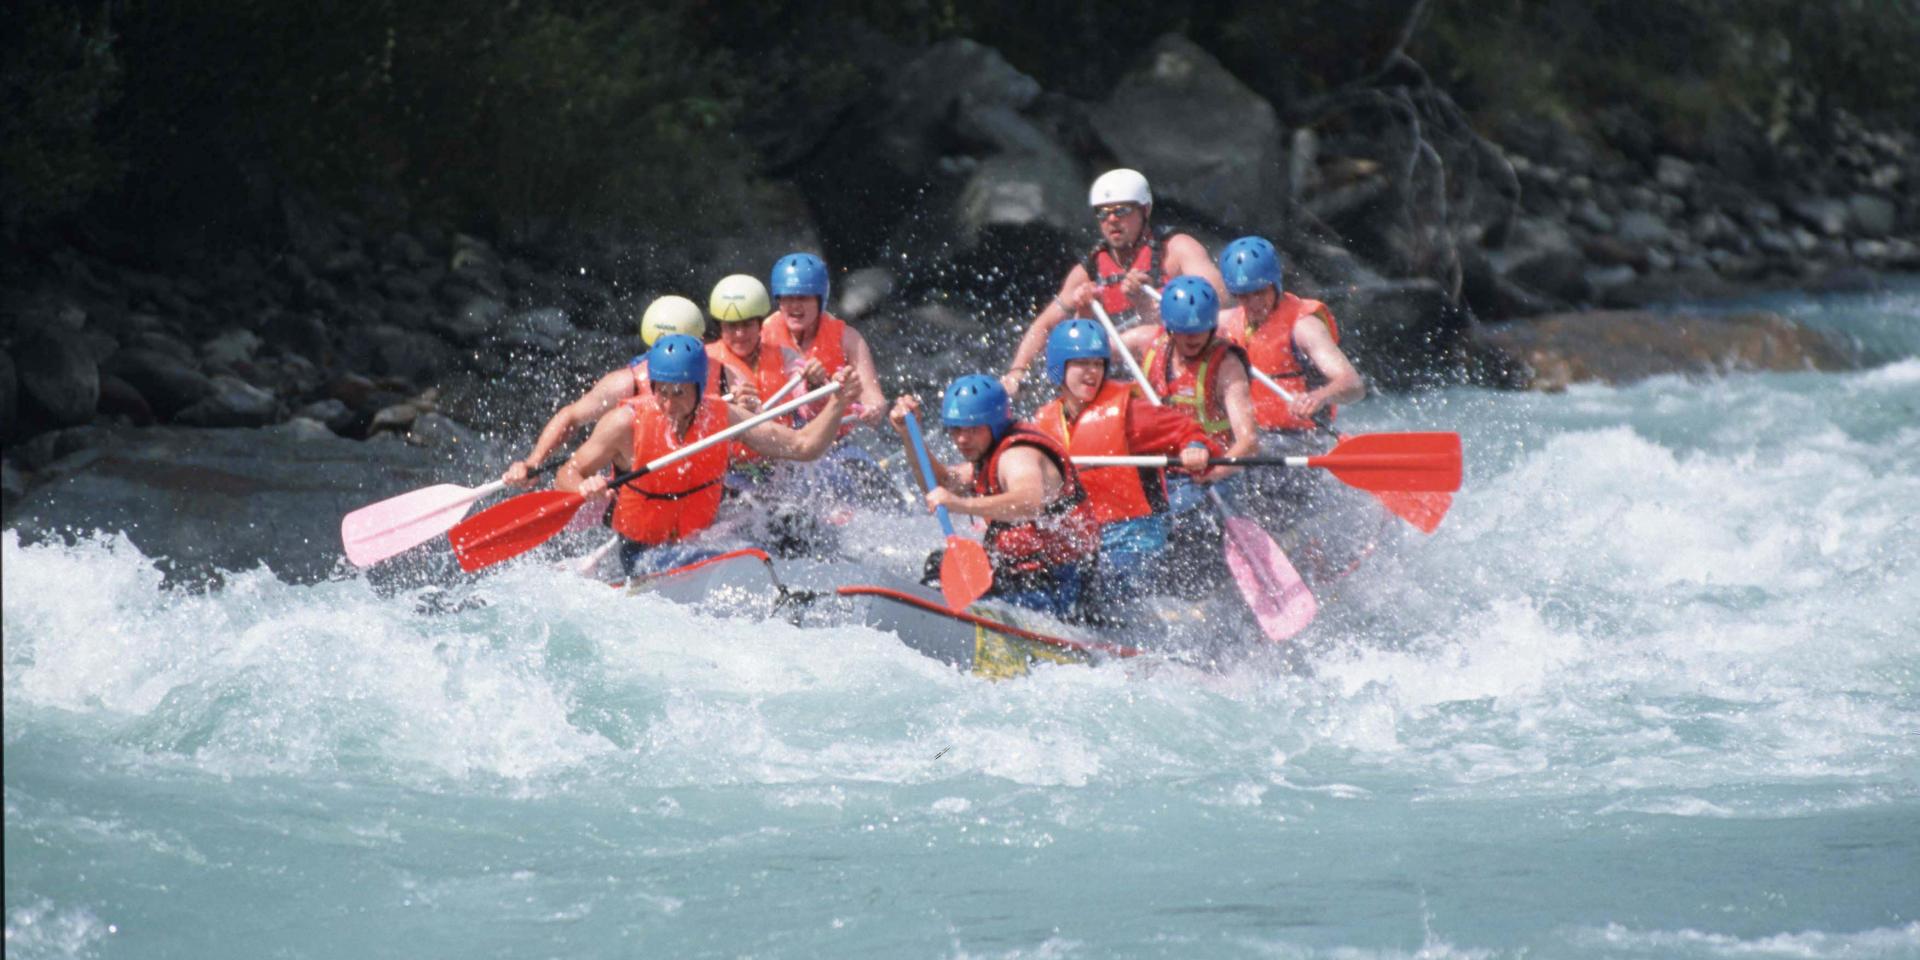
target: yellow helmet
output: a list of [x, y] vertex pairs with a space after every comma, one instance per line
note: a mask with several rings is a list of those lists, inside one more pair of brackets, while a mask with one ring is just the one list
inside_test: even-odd
[[640, 322], [640, 335], [643, 342], [649, 349], [661, 337], [668, 334], [683, 334], [699, 339], [704, 337], [706, 322], [697, 305], [689, 299], [676, 295], [667, 295], [656, 299], [646, 309]]
[[743, 274], [734, 274], [723, 278], [713, 287], [710, 297], [708, 312], [717, 321], [724, 323], [763, 319], [772, 313], [771, 299], [764, 284], [755, 277]]

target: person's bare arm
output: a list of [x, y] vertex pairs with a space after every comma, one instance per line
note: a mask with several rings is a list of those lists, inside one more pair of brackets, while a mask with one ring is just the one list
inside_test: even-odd
[[597, 420], [609, 410], [634, 393], [634, 371], [625, 367], [607, 374], [577, 400], [561, 408], [542, 429], [529, 456], [512, 465], [502, 477], [504, 481], [517, 486], [525, 484], [532, 468], [541, 463], [579, 428], [597, 424]]
[[1175, 276], [1188, 275], [1202, 277], [1213, 287], [1223, 304], [1230, 301], [1224, 280], [1215, 263], [1202, 244], [1191, 236], [1184, 234], [1176, 234], [1167, 240], [1164, 275], [1170, 279]]
[[[841, 389], [830, 396], [822, 412], [799, 430], [771, 421], [756, 426], [740, 436], [741, 442], [758, 453], [771, 458], [800, 461], [811, 461], [819, 458], [834, 442], [841, 417], [861, 388], [861, 378], [855, 369], [850, 366], [837, 373], [834, 379], [841, 383]], [[730, 424], [741, 422], [746, 417], [739, 408], [729, 408]]]
[[888, 411], [886, 398], [880, 386], [876, 363], [870, 348], [862, 333], [847, 325], [843, 339], [843, 352], [852, 368], [857, 372], [859, 379], [859, 402], [864, 408], [860, 414], [861, 420], [871, 426], [879, 426], [885, 419]]
[[1092, 286], [1083, 264], [1076, 264], [1069, 272], [1059, 291], [1036, 317], [1020, 341], [1014, 357], [1002, 379], [1003, 385], [1011, 396], [1016, 396], [1028, 369], [1036, 358], [1044, 352], [1047, 339], [1057, 325], [1084, 308], [1086, 299], [1091, 297]]
[[1000, 456], [998, 463], [1002, 493], [986, 496], [962, 496], [944, 488], [929, 494], [927, 500], [930, 507], [945, 505], [952, 512], [978, 516], [990, 521], [1017, 522], [1039, 517], [1045, 505], [1057, 494], [1065, 481], [1058, 470], [1036, 447], [1016, 446]]
[[1295, 341], [1307, 354], [1317, 368], [1329, 378], [1327, 383], [1294, 399], [1289, 405], [1295, 416], [1310, 417], [1328, 404], [1349, 404], [1364, 398], [1366, 392], [1364, 382], [1344, 353], [1334, 341], [1325, 323], [1318, 316], [1308, 316], [1297, 321], [1294, 328]]
[[[1233, 442], [1226, 451], [1226, 457], [1257, 456], [1259, 449], [1258, 423], [1250, 392], [1250, 380], [1245, 365], [1235, 357], [1222, 364], [1218, 382], [1224, 407], [1233, 433]], [[1207, 481], [1223, 479], [1241, 468], [1215, 467], [1202, 478]]]
[[555, 480], [555, 489], [580, 493], [591, 498], [608, 488], [604, 471], [609, 465], [630, 470], [633, 416], [624, 410], [614, 410], [602, 415], [588, 438], [559, 470]]

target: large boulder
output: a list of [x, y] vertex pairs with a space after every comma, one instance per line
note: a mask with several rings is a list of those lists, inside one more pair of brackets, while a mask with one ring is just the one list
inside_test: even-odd
[[1853, 366], [1853, 359], [1829, 338], [1772, 313], [1758, 312], [1724, 316], [1675, 315], [1641, 311], [1600, 311], [1552, 315], [1475, 332], [1475, 339], [1514, 358], [1530, 370], [1529, 385], [1537, 390], [1557, 390], [1578, 382], [1626, 383], [1661, 374], [1716, 374], [1739, 370], [1838, 370]]
[[135, 389], [157, 416], [167, 418], [213, 394], [216, 388], [210, 379], [174, 353], [143, 347], [118, 350], [104, 365], [103, 371], [124, 381]]
[[1325, 298], [1333, 311], [1341, 333], [1341, 346], [1361, 373], [1371, 382], [1386, 387], [1402, 387], [1451, 380], [1459, 363], [1458, 350], [1470, 316], [1454, 304], [1439, 283], [1425, 278], [1362, 284], [1332, 291]]
[[93, 418], [100, 394], [100, 378], [91, 347], [81, 333], [63, 325], [48, 325], [39, 329], [17, 348], [19, 391], [25, 412], [44, 420], [46, 426], [63, 427], [87, 423]]
[[1218, 223], [1255, 229], [1278, 221], [1283, 208], [1280, 126], [1271, 105], [1230, 73], [1206, 51], [1181, 35], [1167, 35], [1158, 40], [1145, 56], [1144, 65], [1120, 79], [1109, 98], [1094, 109], [1091, 120], [1102, 141], [1122, 165], [1138, 169], [1150, 179], [1157, 200], [1173, 201]]

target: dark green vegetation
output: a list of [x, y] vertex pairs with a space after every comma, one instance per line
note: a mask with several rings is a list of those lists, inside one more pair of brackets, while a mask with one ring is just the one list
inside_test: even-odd
[[1835, 109], [1898, 124], [1920, 115], [1920, 0], [1372, 0], [1358, 3], [1276, 4], [1121, 0], [1066, 9], [1007, 0], [790, 4], [761, 0], [618, 2], [614, 0], [349, 0], [319, 5], [260, 0], [124, 0], [101, 3], [13, 0], [0, 36], [0, 227], [13, 244], [84, 211], [148, 231], [162, 224], [203, 237], [243, 234], [278, 185], [295, 185], [371, 211], [405, 209], [490, 233], [623, 222], [661, 229], [692, 216], [733, 216], [701, 202], [713, 182], [782, 173], [782, 136], [800, 110], [810, 125], [836, 124], [832, 108], [875, 81], [873, 52], [966, 35], [998, 49], [1046, 88], [1095, 99], [1164, 31], [1184, 31], [1271, 102], [1288, 124], [1310, 122], [1318, 97], [1365, 80], [1395, 51], [1407, 51], [1497, 140], [1502, 130], [1549, 121], [1601, 139], [1650, 136], [1674, 152], [1712, 151], [1723, 140], [1817, 142]]

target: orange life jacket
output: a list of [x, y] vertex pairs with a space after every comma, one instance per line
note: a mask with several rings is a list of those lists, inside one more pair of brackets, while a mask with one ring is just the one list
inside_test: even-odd
[[[812, 343], [806, 351], [800, 351], [784, 321], [783, 315], [776, 311], [764, 323], [762, 341], [763, 363], [768, 347], [773, 347], [775, 356], [780, 358], [782, 349], [794, 350], [806, 359], [819, 359], [829, 378], [848, 364], [844, 344], [847, 326], [845, 322], [823, 311], [818, 319]], [[827, 400], [821, 400], [802, 409], [790, 422], [797, 426], [815, 417], [826, 404]], [[851, 427], [842, 427], [838, 435], [844, 436], [851, 431]], [[764, 392], [762, 397], [772, 395]], [[773, 389], [784, 384], [784, 380]]]
[[986, 528], [985, 545], [996, 570], [1030, 572], [1058, 565], [1079, 563], [1092, 557], [1098, 546], [1097, 528], [1083, 507], [1087, 495], [1064, 448], [1055, 439], [1024, 424], [1016, 424], [998, 441], [983, 462], [974, 464], [973, 494], [989, 497], [1004, 492], [998, 473], [999, 460], [1007, 450], [1022, 445], [1037, 447], [1060, 471], [1064, 483], [1055, 498], [1043, 506], [1040, 517], [1015, 523], [991, 521]]
[[1142, 241], [1127, 264], [1122, 266], [1104, 241], [1097, 243], [1083, 259], [1082, 265], [1088, 277], [1096, 286], [1098, 299], [1117, 327], [1124, 327], [1140, 318], [1137, 312], [1120, 283], [1132, 270], [1145, 270], [1149, 276], [1148, 285], [1157, 288], [1162, 286], [1165, 279], [1163, 272], [1164, 241], [1171, 231], [1157, 231], [1149, 227], [1143, 231]]
[[[1128, 410], [1132, 395], [1132, 384], [1107, 380], [1074, 423], [1068, 424], [1062, 401], [1056, 399], [1041, 408], [1031, 426], [1063, 445], [1071, 456], [1123, 456], [1133, 454], [1128, 442]], [[1086, 492], [1088, 513], [1095, 522], [1101, 525], [1147, 516], [1166, 507], [1164, 475], [1161, 469], [1128, 467], [1076, 467], [1079, 482]]]
[[1176, 351], [1168, 334], [1162, 329], [1147, 351], [1143, 365], [1144, 371], [1153, 389], [1167, 404], [1179, 407], [1193, 416], [1207, 434], [1215, 436], [1231, 433], [1232, 425], [1227, 415], [1219, 386], [1219, 376], [1222, 363], [1228, 356], [1237, 356], [1245, 363], [1245, 352], [1232, 342], [1216, 336], [1198, 360], [1187, 364], [1185, 369], [1176, 377], [1172, 374]]
[[[635, 480], [621, 488], [612, 517], [613, 530], [629, 540], [650, 546], [684, 539], [711, 525], [722, 499], [722, 480], [729, 464], [729, 444], [714, 445]], [[685, 438], [675, 438], [672, 422], [657, 399], [650, 396], [626, 403], [633, 412], [632, 464], [636, 468], [723, 430], [730, 424], [726, 404], [716, 397], [702, 396]]]
[[[1296, 397], [1324, 385], [1329, 379], [1299, 346], [1294, 334], [1295, 324], [1306, 316], [1317, 316], [1325, 323], [1336, 345], [1340, 334], [1330, 310], [1321, 302], [1282, 292], [1273, 312], [1249, 330], [1243, 307], [1221, 312], [1218, 333], [1246, 350], [1248, 362]], [[1287, 401], [1263, 386], [1254, 383], [1251, 387], [1258, 424], [1265, 429], [1304, 431], [1330, 427], [1337, 411], [1332, 404], [1327, 405], [1312, 419], [1304, 419], [1291, 414]]]

